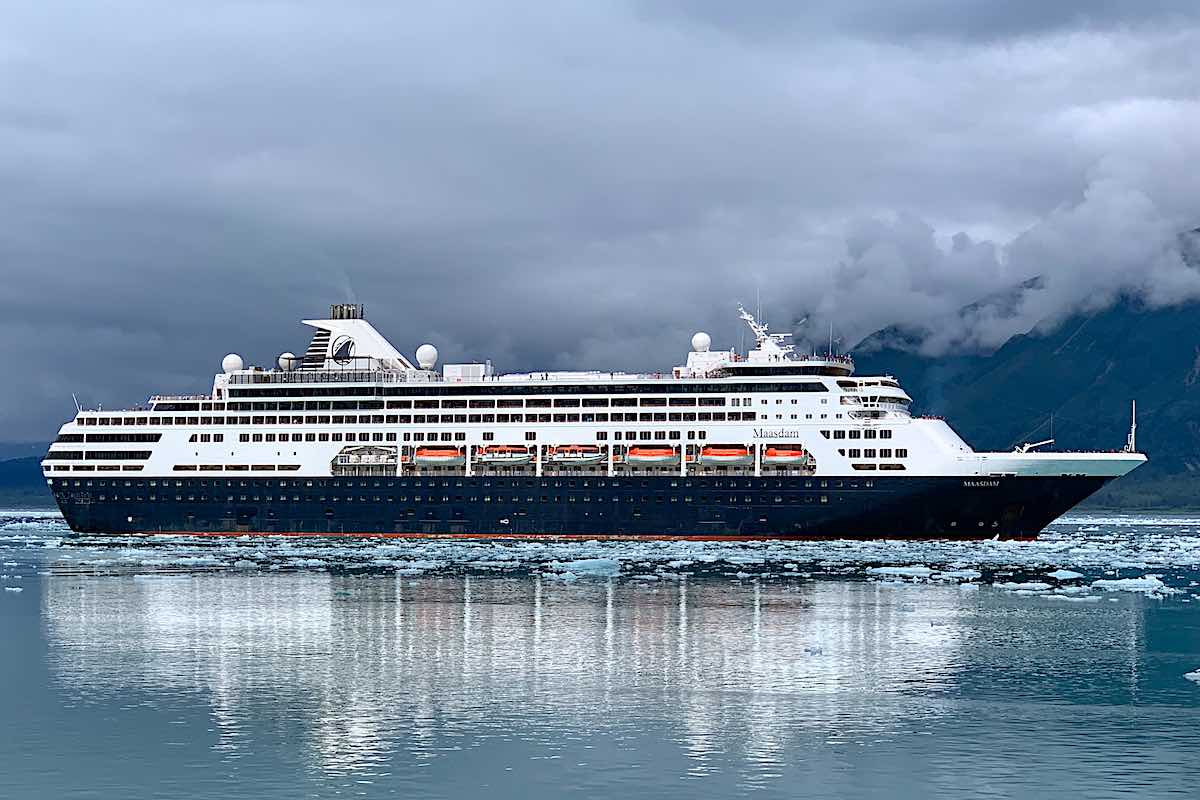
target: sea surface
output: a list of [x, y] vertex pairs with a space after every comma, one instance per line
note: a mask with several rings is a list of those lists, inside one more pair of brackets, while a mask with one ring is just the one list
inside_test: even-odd
[[612, 797], [1029, 798], [1200, 798], [1200, 516], [1075, 515], [1059, 521], [1037, 542], [578, 543], [405, 541], [348, 542], [71, 537], [57, 513], [9, 510], [0, 519], [0, 798]]

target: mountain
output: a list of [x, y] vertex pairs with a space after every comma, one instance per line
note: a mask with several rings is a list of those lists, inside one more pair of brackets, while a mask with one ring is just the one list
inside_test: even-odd
[[946, 417], [959, 433], [977, 449], [1009, 449], [1022, 442], [1056, 438], [1055, 449], [1119, 449], [1129, 428], [1130, 400], [1138, 401], [1137, 445], [1149, 458], [1149, 463], [1096, 496], [1097, 503], [1135, 507], [1200, 506], [1200, 378], [1200, 306], [1192, 305], [1150, 310], [1125, 301], [1105, 311], [1073, 317], [1047, 335], [1030, 334], [1014, 337], [993, 353], [934, 358], [918, 355], [897, 331], [886, 330], [868, 338], [856, 352], [856, 369], [860, 374], [887, 373], [897, 376], [914, 399], [914, 412]]
[[[45, 483], [40, 464], [41, 454], [37, 456], [12, 459], [0, 461], [0, 507], [49, 507], [54, 505], [54, 501]], [[44, 454], [46, 447], [42, 446], [39, 450]]]

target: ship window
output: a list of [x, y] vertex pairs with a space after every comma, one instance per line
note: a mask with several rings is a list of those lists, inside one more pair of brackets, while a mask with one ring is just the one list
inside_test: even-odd
[[535, 441], [537, 437], [536, 432], [526, 431], [524, 437], [526, 441]]
[[892, 458], [892, 448], [883, 448], [879, 450], [879, 458]]
[[820, 432], [823, 437], [827, 439], [829, 439], [831, 434], [832, 433], [828, 430], [821, 430]]
[[857, 448], [851, 448], [848, 452], [850, 458], [857, 458], [862, 457], [861, 449]]
[[862, 438], [862, 432], [859, 430], [851, 430], [849, 433], [849, 439], [858, 439]]
[[239, 435], [239, 441], [244, 443], [250, 441], [250, 434], [244, 433]]
[[671, 440], [680, 440], [680, 431], [672, 431], [668, 433]]
[[884, 463], [879, 465], [880, 470], [890, 471], [894, 471], [905, 470], [906, 468], [903, 464], [897, 463]]
[[[846, 431], [839, 429], [833, 431], [833, 439], [846, 439]], [[851, 432], [850, 438], [858, 438], [853, 434], [857, 432]]]
[[879, 438], [888, 439], [892, 438], [892, 430], [879, 430]]
[[873, 429], [869, 429], [863, 432], [864, 438], [869, 439], [873, 439], [877, 438], [877, 431]]
[[607, 432], [600, 431], [596, 433], [596, 441], [602, 441], [607, 440]]
[[375, 442], [383, 441], [383, 433], [372, 433], [372, 441], [377, 441]]
[[908, 456], [908, 452], [906, 448], [898, 448], [895, 452], [896, 458], [905, 458]]
[[864, 457], [869, 458], [875, 458], [877, 451], [873, 448], [869, 448], [864, 450]]

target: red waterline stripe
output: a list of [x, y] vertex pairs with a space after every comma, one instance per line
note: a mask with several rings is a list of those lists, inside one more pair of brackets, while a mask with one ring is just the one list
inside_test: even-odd
[[[692, 540], [721, 542], [738, 541], [833, 541], [840, 540], [873, 541], [987, 541], [993, 537], [900, 536], [842, 535], [769, 535], [657, 534], [597, 534], [575, 533], [548, 534], [528, 533], [408, 533], [386, 532], [346, 532], [334, 533], [239, 531], [144, 531], [120, 533], [86, 533], [81, 535], [150, 536], [214, 538], [341, 538], [364, 539], [374, 538], [399, 539], [533, 540], [668, 541]], [[1036, 540], [1036, 536], [1009, 537], [1008, 540], [1031, 541]]]

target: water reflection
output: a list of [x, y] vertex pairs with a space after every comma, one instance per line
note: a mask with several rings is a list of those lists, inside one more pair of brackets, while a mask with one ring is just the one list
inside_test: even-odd
[[[136, 688], [198, 690], [211, 702], [219, 750], [236, 757], [249, 717], [265, 704], [288, 710], [316, 766], [330, 772], [357, 772], [384, 764], [399, 742], [419, 761], [437, 758], [456, 733], [487, 731], [498, 715], [516, 713], [532, 726], [562, 724], [585, 730], [644, 715], [660, 716], [676, 730], [689, 775], [705, 775], [715, 754], [730, 747], [729, 729], [740, 730], [741, 758], [770, 772], [800, 729], [833, 738], [863, 731], [864, 723], [841, 698], [847, 693], [926, 691], [954, 682], [972, 599], [955, 587], [925, 589], [916, 604], [907, 592], [854, 583], [661, 583], [605, 581], [565, 584], [537, 576], [521, 579], [353, 577], [298, 574], [271, 576], [208, 575], [112, 579], [53, 576], [45, 580], [45, 622], [57, 677], [83, 703]], [[898, 720], [875, 714], [868, 723], [882, 735]]]

